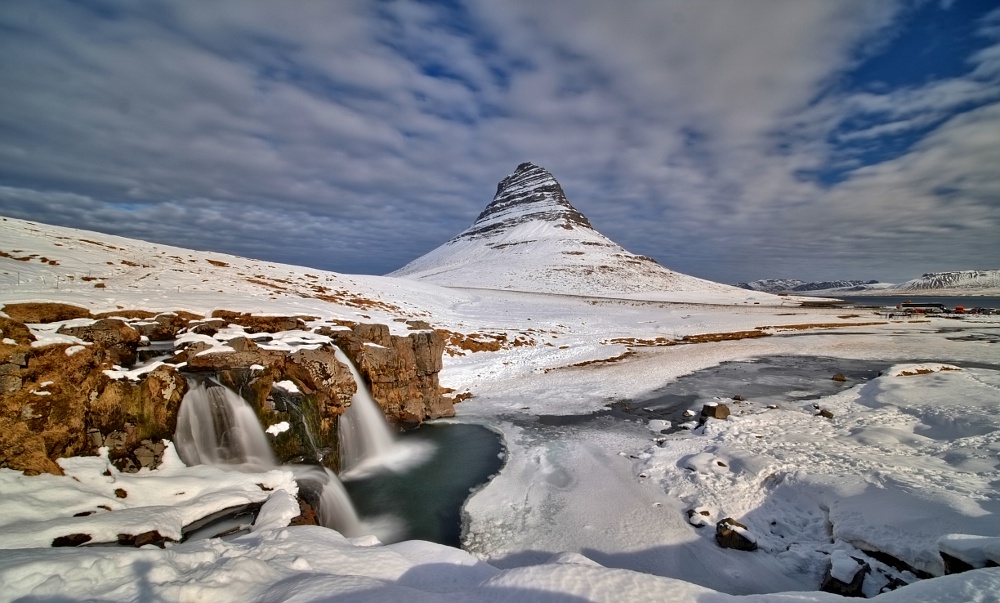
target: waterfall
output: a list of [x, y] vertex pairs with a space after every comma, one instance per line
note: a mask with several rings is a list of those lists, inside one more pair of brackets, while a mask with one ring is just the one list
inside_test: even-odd
[[369, 464], [386, 455], [393, 448], [395, 439], [381, 409], [372, 397], [358, 370], [353, 363], [341, 349], [335, 348], [336, 359], [349, 366], [357, 386], [357, 391], [352, 397], [352, 402], [339, 419], [339, 437], [342, 474], [357, 468], [363, 464]]
[[[199, 383], [183, 397], [178, 414], [178, 422], [174, 437], [177, 452], [187, 466], [200, 464], [245, 471], [265, 471], [279, 468], [266, 435], [251, 407], [236, 393], [221, 385]], [[317, 511], [321, 525], [334, 529], [349, 537], [362, 535], [364, 530], [351, 501], [339, 479], [330, 471], [322, 467], [306, 465], [289, 465], [302, 490], [317, 491]]]
[[186, 394], [179, 409], [175, 440], [180, 458], [188, 465], [205, 464], [215, 466], [236, 465], [249, 470], [267, 470], [277, 466], [270, 444], [255, 414], [248, 404], [234, 392], [220, 385], [207, 386], [200, 383]]

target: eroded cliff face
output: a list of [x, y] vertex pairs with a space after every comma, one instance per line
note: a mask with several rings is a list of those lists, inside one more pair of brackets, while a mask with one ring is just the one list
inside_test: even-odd
[[443, 395], [438, 380], [445, 344], [444, 338], [434, 330], [420, 330], [405, 336], [391, 335], [387, 326], [378, 324], [359, 324], [350, 329], [328, 329], [322, 332], [331, 337], [352, 360], [369, 386], [373, 397], [379, 404], [390, 421], [402, 426], [416, 425], [426, 420], [454, 416], [453, 400]]
[[[291, 428], [276, 435], [272, 443], [279, 461], [321, 459], [329, 468], [337, 469], [337, 418], [344, 412], [357, 388], [351, 370], [336, 358], [334, 343], [353, 361], [389, 420], [400, 426], [414, 425], [428, 419], [454, 415], [452, 400], [442, 395], [438, 380], [445, 340], [432, 330], [421, 330], [406, 336], [391, 335], [386, 325], [315, 325], [311, 332], [302, 317], [260, 317], [221, 311], [209, 318], [183, 313], [152, 314], [144, 311], [123, 311], [96, 318], [85, 309], [55, 304], [5, 305], [6, 318], [0, 316], [0, 466], [32, 473], [62, 473], [54, 459], [68, 456], [94, 454], [100, 446], [108, 446], [110, 459], [123, 471], [158, 465], [163, 441], [174, 435], [179, 407], [192, 379], [214, 379], [238, 392], [251, 405], [264, 427], [287, 421]], [[152, 370], [130, 374], [121, 368], [133, 362], [147, 341], [169, 341], [185, 333], [198, 335], [179, 339]], [[25, 323], [53, 323], [76, 319], [73, 325], [60, 325], [58, 332], [84, 341], [32, 347], [35, 337]], [[321, 335], [313, 345], [282, 348], [268, 345], [267, 334], [290, 331]]]

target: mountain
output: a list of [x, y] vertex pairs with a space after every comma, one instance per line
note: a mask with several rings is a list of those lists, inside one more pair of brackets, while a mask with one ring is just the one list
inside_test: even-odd
[[935, 292], [939, 290], [957, 290], [963, 292], [984, 292], [992, 290], [1000, 290], [1000, 269], [990, 269], [986, 270], [965, 270], [923, 274], [920, 278], [908, 281], [896, 286], [893, 290], [904, 292]]
[[845, 280], [810, 282], [794, 279], [762, 279], [736, 285], [740, 288], [771, 293], [798, 292], [809, 292], [833, 290], [849, 291], [873, 289], [872, 285], [878, 285], [887, 286], [875, 280]]
[[495, 196], [470, 227], [446, 243], [388, 275], [448, 286], [578, 295], [640, 297], [680, 301], [707, 294], [715, 301], [733, 303], [749, 299], [747, 291], [671, 271], [650, 258], [629, 252], [594, 229], [589, 220], [569, 203], [560, 184], [547, 170], [531, 163], [521, 163], [513, 173], [499, 182]]

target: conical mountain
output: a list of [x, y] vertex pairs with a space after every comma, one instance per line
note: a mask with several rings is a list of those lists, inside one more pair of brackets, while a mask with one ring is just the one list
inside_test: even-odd
[[629, 252], [594, 229], [588, 219], [569, 203], [558, 181], [545, 169], [531, 163], [521, 163], [513, 173], [499, 182], [495, 197], [470, 227], [446, 243], [389, 275], [447, 286], [577, 295], [664, 299], [736, 302], [766, 295], [700, 279], [671, 271], [650, 258]]

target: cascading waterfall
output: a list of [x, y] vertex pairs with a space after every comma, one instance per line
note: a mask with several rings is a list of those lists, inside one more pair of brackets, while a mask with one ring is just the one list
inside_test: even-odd
[[356, 383], [357, 391], [352, 397], [352, 402], [339, 419], [339, 434], [341, 466], [341, 474], [348, 473], [366, 463], [370, 463], [381, 457], [385, 457], [393, 448], [395, 439], [382, 411], [369, 392], [358, 370], [346, 354], [340, 348], [334, 348], [337, 359], [349, 367]]
[[[175, 441], [178, 454], [187, 465], [202, 464], [245, 471], [262, 471], [279, 468], [266, 435], [252, 409], [243, 398], [224, 386], [199, 383], [186, 393], [179, 410]], [[292, 470], [301, 487], [318, 487], [319, 493], [318, 512], [320, 523], [349, 537], [362, 535], [364, 531], [350, 498], [337, 476], [325, 468], [306, 465], [291, 465], [284, 467]]]
[[267, 470], [277, 466], [272, 450], [256, 416], [248, 404], [234, 392], [220, 385], [207, 386], [200, 382], [186, 394], [179, 410], [175, 439], [179, 456], [188, 465], [205, 464], [215, 466], [236, 465], [247, 470]]

